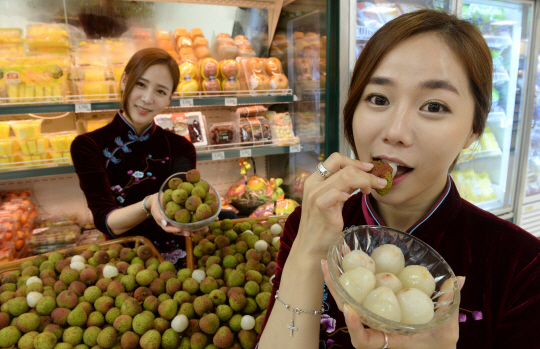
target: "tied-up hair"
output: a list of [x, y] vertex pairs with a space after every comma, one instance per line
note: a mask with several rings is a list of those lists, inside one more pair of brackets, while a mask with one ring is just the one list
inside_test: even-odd
[[122, 92], [122, 108], [129, 118], [130, 117], [127, 104], [127, 99], [137, 82], [139, 80], [149, 67], [160, 64], [166, 66], [170, 71], [173, 82], [170, 98], [175, 91], [179, 83], [180, 75], [178, 64], [171, 55], [162, 49], [158, 48], [146, 48], [135, 53], [131, 58], [125, 68], [124, 73], [127, 78], [124, 90]]
[[[474, 115], [472, 125], [472, 132], [480, 137], [483, 133], [491, 106], [493, 68], [493, 64], [490, 50], [480, 31], [470, 22], [460, 19], [454, 15], [434, 10], [420, 10], [402, 15], [388, 22], [375, 33], [366, 44], [357, 61], [354, 68], [350, 85], [348, 99], [344, 107], [344, 128], [345, 136], [358, 159], [352, 124], [355, 110], [370, 79], [378, 64], [396, 45], [413, 36], [424, 33], [435, 33], [442, 39], [460, 60], [467, 75], [474, 102]], [[450, 169], [451, 172], [457, 160], [457, 156]]]

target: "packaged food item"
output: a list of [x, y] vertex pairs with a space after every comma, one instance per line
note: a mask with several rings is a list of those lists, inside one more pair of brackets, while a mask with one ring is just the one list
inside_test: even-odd
[[219, 74], [219, 67], [218, 63], [215, 59], [211, 58], [207, 58], [202, 61], [201, 66], [201, 71], [200, 69], [201, 77], [204, 79], [208, 79], [211, 77], [217, 77]]
[[220, 33], [216, 38], [213, 43], [212, 48], [212, 54], [217, 60], [222, 61], [220, 60], [234, 59], [238, 56], [239, 48], [235, 44], [233, 39], [228, 34], [224, 33]]
[[245, 145], [256, 143], [265, 143], [271, 140], [271, 135], [270, 124], [266, 118], [262, 117], [249, 117], [245, 118], [240, 118], [240, 141]]
[[15, 244], [12, 242], [6, 242], [1, 245], [0, 250], [0, 263], [12, 261], [15, 257]]
[[222, 91], [226, 91], [230, 94], [236, 94], [236, 91], [240, 91], [241, 87], [240, 82], [233, 77], [231, 77], [227, 79], [223, 79], [221, 89]]
[[64, 95], [67, 88], [66, 75], [63, 68], [55, 64], [39, 64], [35, 65], [15, 65], [7, 66], [2, 68], [3, 73], [7, 87], [7, 93], [10, 103], [31, 102], [37, 101], [39, 102], [49, 100], [60, 101]]
[[238, 131], [238, 120], [236, 121], [224, 122], [214, 123], [209, 125], [208, 136], [209, 134], [210, 145], [229, 145], [238, 142], [239, 138]]
[[274, 111], [270, 111], [265, 113], [265, 117], [270, 121], [271, 129], [277, 144], [295, 144], [299, 141], [297, 136], [294, 135], [293, 127], [291, 118], [289, 112], [281, 113], [277, 113]]
[[177, 42], [178, 38], [183, 36], [184, 37], [189, 37], [189, 34], [186, 28], [183, 28], [179, 27], [174, 30], [173, 37], [174, 41]]
[[61, 24], [51, 24], [35, 23], [27, 26], [26, 33], [25, 43], [29, 51], [35, 52], [58, 53], [68, 53], [71, 47], [69, 43], [69, 36], [65, 25]]
[[261, 105], [256, 105], [254, 106], [249, 106], [237, 108], [236, 113], [237, 113], [242, 117], [255, 116], [264, 114], [267, 110], [268, 109]]
[[239, 66], [237, 61], [233, 59], [229, 59], [220, 62], [220, 69], [221, 75], [224, 79], [235, 78], [233, 79], [238, 79], [240, 75], [240, 71]]
[[199, 28], [192, 28], [189, 33], [189, 37], [193, 40], [195, 40], [196, 37], [204, 37], [204, 36], [201, 29]]
[[14, 132], [16, 138], [20, 140], [23, 139], [36, 138], [41, 136], [41, 126], [42, 122], [41, 118], [36, 120], [30, 120], [10, 121], [9, 124]]
[[28, 238], [29, 249], [36, 254], [77, 246], [80, 235], [80, 227], [77, 225], [69, 225], [65, 226], [53, 226], [45, 228], [39, 228], [34, 230]]
[[234, 41], [235, 45], [239, 47], [242, 46], [251, 46], [251, 44], [248, 38], [244, 35], [236, 35], [234, 39]]
[[160, 30], [156, 31], [156, 40], [159, 41], [163, 40], [164, 41], [171, 41], [171, 36], [169, 31], [165, 30]]
[[71, 156], [71, 153], [68, 151], [53, 151], [49, 153], [51, 161], [51, 162], [58, 166], [59, 165], [68, 165], [73, 164]]
[[154, 117], [154, 121], [157, 125], [166, 130], [172, 131], [174, 132], [175, 130], [173, 121], [172, 116], [172, 114], [159, 114]]
[[[221, 91], [221, 86], [220, 82], [216, 77], [212, 76], [208, 79], [204, 79], [202, 83], [202, 85], [203, 91], [208, 92], [217, 92]], [[211, 93], [204, 93], [207, 94], [213, 94]]]
[[[22, 154], [28, 155], [32, 154], [43, 153], [49, 148], [49, 141], [48, 137], [38, 137], [36, 138], [22, 139], [18, 141], [19, 146]], [[9, 153], [5, 155], [10, 155]], [[54, 144], [57, 145], [58, 143]]]
[[43, 215], [38, 217], [35, 225], [39, 228], [51, 227], [56, 226], [54, 227], [70, 226], [78, 224], [78, 219], [77, 215], [73, 214], [59, 214], [55, 215]]
[[0, 139], [0, 156], [13, 155], [14, 151], [14, 144], [15, 140], [7, 138], [8, 139]]
[[103, 234], [99, 230], [95, 229], [91, 229], [87, 230], [83, 230], [81, 234], [80, 239], [78, 244], [79, 246], [84, 245], [89, 245], [104, 241], [105, 241], [105, 238]]
[[7, 138], [9, 137], [9, 133], [10, 129], [9, 122], [0, 122], [0, 138]]
[[179, 95], [182, 96], [191, 96], [196, 95], [199, 90], [199, 85], [196, 79], [191, 77], [190, 75], [186, 75], [181, 81], [177, 89]]
[[187, 75], [191, 78], [195, 78], [197, 74], [197, 65], [192, 62], [186, 62], [179, 65], [180, 75], [180, 80], [183, 80]]
[[185, 47], [192, 47], [192, 41], [189, 37], [185, 36], [181, 36], [176, 39], [176, 42], [178, 49]]
[[22, 43], [22, 29], [18, 28], [0, 28], [0, 43], [1, 45], [10, 44], [18, 44]]
[[207, 58], [211, 56], [209, 49], [207, 46], [197, 46], [195, 47], [194, 48], [194, 54], [197, 59], [200, 60]]
[[208, 144], [206, 136], [205, 124], [205, 120], [204, 115], [200, 112], [189, 112], [187, 113], [175, 113], [171, 114], [173, 125], [174, 132], [185, 137], [193, 143], [196, 148], [204, 147]]
[[86, 128], [85, 126], [86, 132], [91, 132], [95, 130], [103, 127], [109, 124], [112, 120], [111, 118], [101, 118], [99, 119], [93, 119], [85, 120]]
[[109, 100], [111, 96], [115, 95], [118, 87], [116, 85], [113, 81], [102, 81], [98, 82], [76, 82], [78, 93], [83, 101], [92, 101]]
[[257, 217], [279, 215], [287, 215], [292, 213], [296, 207], [300, 206], [297, 202], [291, 199], [284, 199], [282, 200], [278, 200], [275, 206], [273, 201], [270, 201], [259, 207], [248, 217]]
[[207, 39], [201, 36], [197, 36], [193, 41], [193, 47], [197, 47], [202, 46], [209, 47], [209, 43]]

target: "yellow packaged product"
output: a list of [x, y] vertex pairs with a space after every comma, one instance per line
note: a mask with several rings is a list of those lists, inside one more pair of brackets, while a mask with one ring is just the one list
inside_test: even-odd
[[0, 138], [7, 138], [9, 137], [9, 133], [10, 129], [9, 122], [0, 122]]
[[485, 131], [481, 137], [480, 138], [480, 142], [484, 150], [496, 150], [500, 149], [500, 148], [494, 134], [488, 126]]
[[14, 145], [13, 147], [14, 140], [12, 139], [6, 138], [8, 139], [1, 139], [0, 142], [0, 156], [13, 155], [14, 151]]
[[20, 44], [22, 41], [22, 29], [18, 28], [0, 28], [0, 44]]
[[109, 124], [112, 120], [113, 119], [91, 119], [86, 121], [86, 132], [91, 132], [95, 130], [103, 127]]
[[11, 127], [14, 132], [17, 139], [21, 140], [33, 138], [37, 138], [41, 136], [41, 126], [42, 120], [40, 119], [38, 120], [32, 120], [10, 121], [9, 123]]
[[79, 95], [83, 95], [82, 99], [86, 101], [97, 100], [108, 100], [111, 94], [114, 89], [110, 81], [103, 81], [99, 82], [78, 82]]
[[22, 160], [24, 169], [25, 168], [34, 168], [45, 167], [53, 162], [51, 160], [50, 162], [51, 156], [48, 151], [43, 153], [38, 153], [34, 154], [22, 155], [20, 156]]
[[[6, 83], [8, 87], [8, 95], [10, 103], [23, 102], [32, 102], [36, 100], [36, 97], [49, 97], [53, 100], [60, 100], [63, 95], [61, 86], [65, 86], [66, 77], [62, 68], [57, 65], [54, 64], [50, 65], [36, 65], [18, 66], [14, 65], [3, 68]], [[43, 100], [43, 98], [37, 98], [38, 102]]]
[[49, 139], [46, 137], [37, 137], [39, 138], [19, 140], [18, 142], [21, 152], [26, 155], [31, 154], [40, 153], [44, 153], [49, 147]]
[[49, 153], [53, 161], [56, 165], [67, 165], [72, 164], [71, 155], [69, 151], [54, 151]]
[[20, 163], [16, 163], [20, 160], [17, 160], [21, 158], [15, 155], [3, 155], [5, 156], [0, 156], [0, 171], [5, 171], [12, 170], [16, 169], [16, 167], [20, 166]]
[[51, 147], [54, 151], [62, 151], [69, 150], [72, 142], [76, 136], [77, 134], [74, 132], [63, 132], [61, 133], [48, 135], [48, 139], [50, 143]]

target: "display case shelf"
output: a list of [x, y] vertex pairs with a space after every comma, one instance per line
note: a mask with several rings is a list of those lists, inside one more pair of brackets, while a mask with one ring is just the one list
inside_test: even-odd
[[[51, 113], [80, 112], [91, 112], [111, 110], [115, 110], [121, 108], [120, 101], [108, 102], [96, 102], [88, 103], [81, 100], [81, 103], [38, 104], [8, 104], [0, 106], [0, 115]], [[226, 97], [226, 96], [199, 98], [180, 98], [171, 100], [171, 107], [179, 107], [186, 108], [195, 107], [218, 106], [250, 105], [261, 104], [277, 104], [290, 103], [294, 101], [294, 97], [291, 92], [285, 94]]]
[[[293, 153], [302, 151], [302, 147], [299, 143], [295, 145], [270, 146], [258, 147], [247, 147], [237, 148], [215, 149], [211, 151], [197, 151], [197, 161], [221, 160], [251, 156], [262, 156], [282, 154]], [[59, 166], [20, 170], [0, 172], [0, 181], [9, 180], [15, 180], [23, 178], [51, 176], [75, 173], [74, 166], [70, 165], [63, 166]]]

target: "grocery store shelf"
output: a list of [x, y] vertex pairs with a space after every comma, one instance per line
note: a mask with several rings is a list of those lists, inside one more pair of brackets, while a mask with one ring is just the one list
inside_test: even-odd
[[[115, 102], [77, 103], [55, 104], [15, 104], [0, 106], [0, 115], [26, 114], [31, 113], [35, 114], [44, 113], [86, 112], [113, 110], [119, 109], [122, 105], [117, 101]], [[293, 94], [285, 94], [283, 95], [274, 95], [223, 97], [195, 98], [185, 98], [173, 99], [171, 103], [171, 107], [179, 107], [186, 108], [206, 106], [226, 106], [243, 105], [266, 104], [291, 103], [294, 99]]]
[[[252, 156], [261, 156], [281, 154], [300, 152], [302, 149], [301, 144], [294, 145], [272, 146], [272, 145], [260, 147], [247, 147], [207, 151], [197, 151], [197, 161], [219, 160]], [[18, 179], [37, 177], [50, 176], [75, 173], [74, 166], [70, 165], [50, 167], [0, 172], [0, 181], [11, 180], [20, 180]]]

